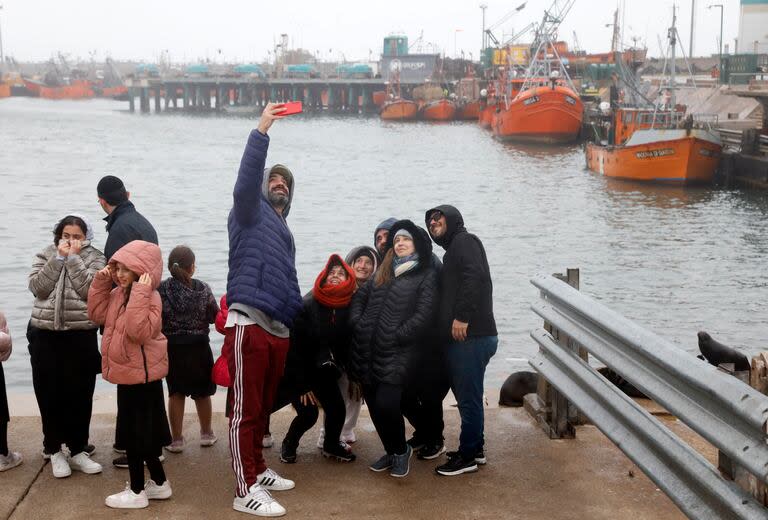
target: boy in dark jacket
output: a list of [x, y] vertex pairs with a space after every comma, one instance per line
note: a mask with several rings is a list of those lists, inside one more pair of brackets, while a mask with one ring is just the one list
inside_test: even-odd
[[457, 400], [462, 422], [459, 451], [449, 453], [449, 462], [436, 468], [437, 473], [443, 475], [455, 475], [478, 470], [477, 463], [485, 464], [484, 449], [483, 383], [486, 366], [496, 351], [498, 341], [492, 302], [492, 285], [487, 257], [480, 239], [465, 229], [462, 215], [454, 206], [442, 205], [426, 211], [425, 222], [434, 241], [446, 250], [441, 275], [441, 287], [442, 295], [439, 308], [438, 323], [440, 333], [446, 343], [446, 357], [451, 378], [451, 387]]

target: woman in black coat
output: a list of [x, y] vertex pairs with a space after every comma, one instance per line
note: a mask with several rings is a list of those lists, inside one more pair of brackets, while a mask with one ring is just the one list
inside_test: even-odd
[[312, 291], [305, 296], [302, 309], [292, 326], [290, 348], [287, 356], [285, 372], [277, 391], [275, 411], [291, 402], [297, 413], [282, 443], [280, 460], [285, 463], [294, 463], [299, 442], [303, 434], [315, 424], [318, 418], [318, 404], [323, 407], [325, 414], [324, 427], [326, 433], [322, 448], [323, 456], [343, 462], [355, 461], [355, 456], [348, 447], [339, 440], [344, 422], [346, 410], [338, 381], [347, 366], [351, 337], [348, 319], [348, 310], [356, 285], [355, 272], [335, 253], [329, 259], [324, 269], [318, 276]]
[[431, 260], [432, 252], [431, 241], [425, 231], [407, 219], [395, 223], [390, 230], [387, 247], [388, 251], [375, 277], [356, 292], [350, 308], [350, 319], [353, 329], [353, 341], [350, 356], [351, 377], [363, 386], [363, 392], [372, 419], [386, 452], [370, 469], [379, 472], [389, 469], [392, 476], [401, 477], [407, 476], [412, 449], [406, 442], [404, 421], [401, 404], [404, 387], [412, 373], [417, 350], [423, 348], [424, 340], [432, 323], [437, 302], [437, 275]]

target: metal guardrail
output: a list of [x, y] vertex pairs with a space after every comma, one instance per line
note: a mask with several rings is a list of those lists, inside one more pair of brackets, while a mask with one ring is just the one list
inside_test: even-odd
[[[766, 427], [768, 420], [768, 397], [616, 313], [561, 281], [549, 276], [537, 276], [530, 281], [540, 290], [542, 299], [531, 306], [534, 312], [631, 383], [763, 482], [768, 482], [768, 449]], [[530, 333], [542, 349], [530, 364], [562, 393], [655, 482], [689, 518], [701, 519], [724, 518], [766, 519], [768, 511], [734, 483], [723, 479], [712, 464], [604, 378], [571, 350], [558, 344], [543, 328]]]

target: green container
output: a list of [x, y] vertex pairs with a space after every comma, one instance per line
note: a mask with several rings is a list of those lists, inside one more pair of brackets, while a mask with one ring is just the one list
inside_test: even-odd
[[407, 36], [398, 35], [400, 36], [388, 36], [384, 38], [383, 51], [383, 56], [387, 57], [408, 55], [408, 40]]
[[721, 82], [724, 84], [747, 84], [752, 77], [751, 75], [757, 71], [758, 61], [758, 54], [736, 54], [734, 55], [723, 55], [721, 59], [720, 69]]

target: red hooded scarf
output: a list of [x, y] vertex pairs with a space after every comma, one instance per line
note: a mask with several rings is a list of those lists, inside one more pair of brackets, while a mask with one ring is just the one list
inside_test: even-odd
[[[332, 254], [327, 262], [325, 267], [316, 278], [313, 290], [313, 296], [320, 304], [326, 307], [335, 309], [347, 307], [349, 304], [356, 288], [356, 279], [355, 274], [351, 267], [337, 254]], [[338, 264], [342, 265], [347, 274], [347, 280], [336, 286], [323, 285], [332, 264]]]

